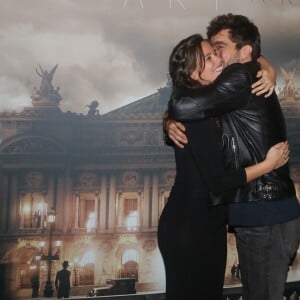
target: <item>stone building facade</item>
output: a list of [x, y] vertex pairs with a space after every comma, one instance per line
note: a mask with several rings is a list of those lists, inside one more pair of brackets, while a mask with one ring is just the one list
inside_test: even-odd
[[[170, 87], [166, 86], [151, 95], [103, 115], [98, 114], [96, 109], [92, 110], [86, 115], [64, 112], [59, 109], [60, 96], [57, 89], [46, 92], [42, 96], [37, 89], [32, 97], [32, 106], [24, 108], [21, 113], [0, 113], [1, 130], [0, 155], [0, 269], [12, 293], [25, 288], [30, 288], [32, 275], [38, 273], [41, 291], [50, 271], [51, 281], [66, 259], [70, 265], [72, 286], [97, 285], [104, 285], [107, 279], [127, 277], [135, 277], [139, 285], [147, 289], [164, 289], [164, 274], [163, 265], [157, 244], [156, 235], [159, 216], [168, 198], [175, 176], [174, 158], [172, 149], [164, 145], [161, 125], [162, 115], [165, 110], [170, 93]], [[299, 126], [300, 106], [297, 101], [285, 101], [283, 96], [281, 103], [286, 117], [292, 154], [291, 159], [292, 173], [297, 189], [300, 182], [300, 135]], [[231, 265], [237, 262], [234, 250], [229, 250], [227, 274], [230, 274]], [[47, 218], [51, 212], [55, 212], [55, 221], [52, 225]], [[43, 258], [53, 254], [53, 259], [50, 267]]]
[[[42, 260], [41, 254], [48, 255], [49, 239], [51, 233], [52, 244], [51, 253], [59, 253], [59, 258], [51, 263], [52, 282], [56, 271], [61, 268], [61, 262], [65, 260], [69, 261], [73, 285], [104, 285], [109, 278], [134, 277], [141, 284], [157, 284], [158, 288], [163, 288], [164, 276], [163, 267], [156, 240], [158, 218], [168, 197], [175, 176], [173, 151], [164, 145], [161, 127], [161, 119], [170, 91], [170, 87], [164, 87], [156, 93], [119, 109], [103, 115], [93, 112], [86, 115], [79, 115], [69, 112], [61, 112], [58, 103], [47, 99], [37, 100], [33, 98], [32, 107], [27, 107], [20, 113], [2, 113], [0, 117], [1, 127], [0, 162], [0, 200], [1, 204], [0, 217], [0, 261], [2, 266], [6, 265], [7, 276], [13, 278], [11, 290], [31, 287], [31, 275], [38, 267], [41, 286], [45, 282], [49, 266]], [[53, 226], [47, 222], [47, 215], [53, 211], [56, 217]]]

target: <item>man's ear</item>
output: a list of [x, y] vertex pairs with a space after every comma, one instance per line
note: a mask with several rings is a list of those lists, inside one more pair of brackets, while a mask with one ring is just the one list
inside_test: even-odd
[[252, 47], [250, 45], [247, 45], [243, 46], [240, 50], [240, 61], [242, 62], [246, 62], [252, 60], [251, 56], [252, 54]]

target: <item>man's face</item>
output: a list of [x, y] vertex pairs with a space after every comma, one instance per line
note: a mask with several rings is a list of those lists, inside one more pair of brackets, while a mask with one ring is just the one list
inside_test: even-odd
[[220, 56], [225, 66], [227, 66], [234, 63], [240, 62], [240, 53], [238, 49], [236, 48], [236, 44], [234, 43], [230, 40], [230, 36], [229, 29], [224, 29], [219, 32], [215, 35], [211, 37], [211, 42], [212, 44], [219, 53]]

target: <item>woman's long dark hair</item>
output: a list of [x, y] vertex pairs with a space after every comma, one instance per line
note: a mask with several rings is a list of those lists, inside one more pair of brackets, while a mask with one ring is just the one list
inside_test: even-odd
[[169, 73], [174, 87], [181, 87], [194, 88], [202, 85], [197, 81], [190, 77], [200, 63], [202, 66], [201, 73], [204, 67], [205, 60], [201, 45], [201, 42], [205, 40], [203, 38], [200, 34], [194, 34], [182, 40], [176, 45], [171, 54], [169, 60]]

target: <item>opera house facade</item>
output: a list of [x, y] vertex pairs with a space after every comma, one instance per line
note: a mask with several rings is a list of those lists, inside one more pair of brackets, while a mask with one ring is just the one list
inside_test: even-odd
[[[160, 89], [155, 93], [111, 112], [100, 115], [97, 110], [97, 102], [92, 102], [89, 106], [89, 111], [86, 115], [60, 111], [59, 105], [61, 98], [58, 91], [45, 81], [39, 90], [35, 90], [31, 97], [32, 105], [23, 109], [21, 113], [7, 112], [0, 113], [0, 246], [0, 273], [5, 274], [4, 281], [11, 293], [18, 293], [19, 290], [31, 288], [33, 274], [37, 275], [42, 292], [49, 277], [52, 282], [63, 261], [68, 261], [71, 274], [72, 286], [104, 285], [107, 279], [129, 277], [134, 278], [143, 290], [164, 289], [164, 273], [162, 261], [157, 244], [156, 235], [159, 216], [168, 198], [175, 176], [174, 158], [172, 149], [164, 144], [161, 122], [171, 90], [168, 85]], [[298, 190], [300, 181], [300, 132], [299, 128], [300, 106], [295, 88], [293, 96], [287, 98], [287, 91], [281, 90], [281, 102], [286, 118], [292, 155], [290, 160], [292, 176]], [[229, 254], [228, 274], [232, 263], [236, 263], [233, 255]], [[49, 72], [40, 70], [42, 81]]]

